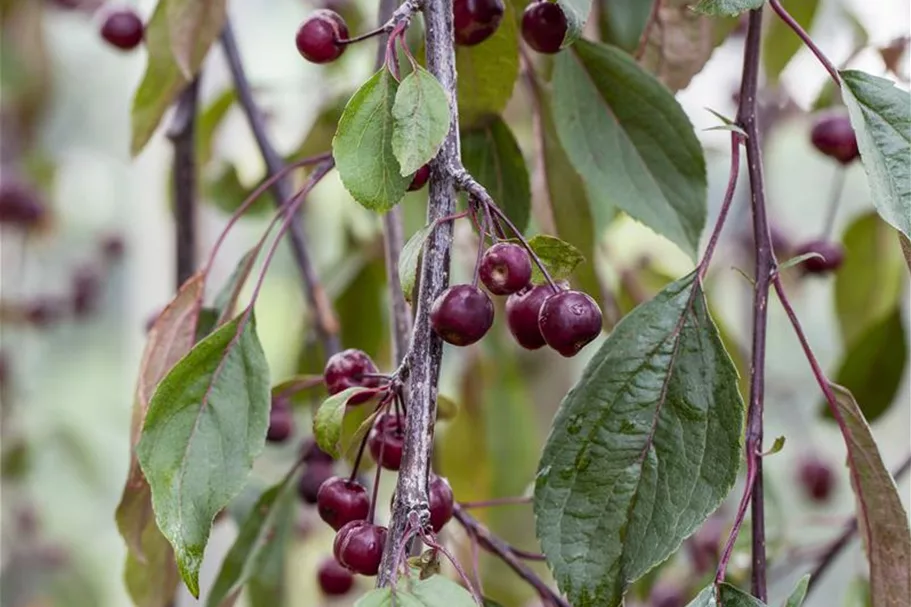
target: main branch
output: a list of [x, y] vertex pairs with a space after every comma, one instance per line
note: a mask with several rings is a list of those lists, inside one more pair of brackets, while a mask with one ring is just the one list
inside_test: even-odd
[[197, 189], [196, 178], [197, 172], [195, 148], [199, 82], [198, 77], [187, 86], [179, 98], [172, 121], [167, 134], [173, 145], [173, 185], [175, 232], [176, 270], [176, 284], [178, 289], [196, 270], [197, 262], [197, 238], [196, 203]]
[[432, 304], [448, 285], [453, 223], [439, 220], [454, 214], [456, 198], [454, 183], [449, 167], [456, 165], [460, 159], [453, 23], [452, 0], [426, 0], [423, 7], [426, 35], [427, 67], [449, 95], [451, 120], [449, 132], [436, 158], [432, 161], [428, 209], [428, 223], [437, 222], [437, 226], [424, 246], [414, 331], [410, 348], [409, 373], [409, 404], [406, 418], [403, 457], [397, 483], [395, 500], [382, 562], [377, 581], [378, 588], [394, 582], [400, 558], [417, 526], [424, 526], [429, 522], [428, 483], [436, 409], [436, 401], [442, 354], [442, 340], [432, 331], [429, 315]]

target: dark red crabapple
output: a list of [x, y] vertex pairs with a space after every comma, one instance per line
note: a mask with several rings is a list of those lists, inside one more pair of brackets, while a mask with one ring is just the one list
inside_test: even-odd
[[808, 456], [798, 463], [798, 479], [806, 496], [813, 501], [819, 503], [826, 502], [831, 496], [835, 483], [835, 476], [831, 467], [826, 461], [814, 456]]
[[308, 463], [298, 481], [298, 495], [304, 503], [312, 505], [317, 504], [319, 490], [324, 483], [333, 476], [333, 467], [331, 463], [320, 462]]
[[112, 11], [106, 15], [101, 27], [101, 37], [113, 46], [122, 50], [132, 50], [141, 44], [144, 36], [144, 25], [137, 13], [130, 9], [123, 8]]
[[370, 576], [377, 575], [386, 539], [387, 529], [364, 521], [352, 521], [340, 529], [336, 535], [334, 542], [333, 551], [338, 562], [350, 570], [363, 575]]
[[588, 295], [580, 291], [569, 290], [552, 295], [546, 300], [541, 308], [538, 322], [541, 333], [548, 345], [565, 357], [572, 357], [599, 335], [602, 329], [602, 314], [596, 302]]
[[529, 4], [523, 13], [521, 30], [523, 38], [530, 47], [541, 53], [553, 54], [560, 50], [567, 31], [567, 19], [562, 9], [557, 3], [544, 0], [539, 0]]
[[285, 400], [273, 399], [269, 417], [269, 424], [266, 437], [267, 441], [275, 443], [281, 443], [287, 440], [293, 432], [294, 428], [293, 414], [289, 405]]
[[[329, 394], [336, 394], [352, 387], [376, 387], [381, 384], [376, 378], [364, 378], [363, 374], [375, 374], [379, 372], [372, 360], [365, 352], [355, 349], [349, 349], [338, 353], [329, 358], [324, 369], [324, 381]], [[351, 405], [363, 404], [372, 398], [372, 394], [360, 394], [351, 398], [347, 404]]]
[[29, 184], [17, 178], [8, 177], [0, 181], [0, 224], [11, 225], [28, 228], [40, 223], [46, 214], [46, 207], [38, 191]]
[[328, 596], [339, 596], [347, 594], [354, 585], [354, 578], [351, 572], [336, 561], [335, 558], [327, 557], [320, 565], [317, 572], [318, 583], [323, 593]]
[[467, 284], [462, 284], [449, 287], [434, 301], [430, 313], [432, 329], [445, 341], [456, 346], [465, 346], [475, 343], [483, 337], [493, 324], [494, 312], [493, 305], [488, 295], [476, 286]]
[[[533, 350], [543, 347], [546, 343], [539, 327], [538, 322], [541, 308], [545, 300], [554, 293], [552, 288], [548, 285], [533, 285], [508, 297], [505, 307], [508, 327], [519, 345], [526, 349]], [[564, 290], [568, 289], [568, 283], [562, 281], [557, 283], [557, 287]]]
[[347, 39], [349, 35], [347, 25], [342, 17], [336, 12], [326, 9], [319, 9], [301, 24], [296, 35], [296, 46], [301, 55], [310, 62], [320, 64], [332, 62], [337, 59], [344, 53], [346, 45], [338, 44], [340, 40]]
[[525, 287], [531, 279], [532, 270], [530, 257], [523, 247], [513, 243], [501, 242], [491, 246], [483, 255], [479, 269], [479, 276], [481, 281], [490, 292], [497, 295], [509, 295], [515, 293]]
[[811, 257], [802, 262], [800, 266], [806, 274], [811, 274], [820, 275], [835, 271], [840, 267], [844, 259], [844, 249], [839, 243], [825, 240], [810, 241], [798, 246], [794, 252], [794, 256], [798, 256], [809, 253], [817, 253], [823, 257]]
[[454, 0], [453, 5], [454, 31], [456, 44], [463, 46], [472, 46], [480, 43], [487, 39], [497, 30], [505, 12], [505, 7], [502, 0]]
[[369, 513], [370, 499], [364, 486], [357, 482], [338, 477], [331, 477], [324, 482], [320, 488], [317, 497], [317, 506], [320, 517], [334, 529], [338, 530], [349, 522], [366, 519]]
[[306, 440], [302, 445], [300, 451], [300, 459], [305, 463], [312, 465], [320, 463], [330, 464], [334, 461], [331, 455], [322, 450], [312, 437]]
[[844, 164], [848, 164], [858, 158], [859, 154], [857, 140], [848, 116], [843, 113], [829, 113], [819, 117], [814, 124], [811, 131], [811, 142], [820, 152]]
[[453, 516], [454, 508], [454, 496], [451, 487], [446, 479], [435, 475], [433, 475], [430, 482], [429, 493], [430, 522], [434, 532], [438, 533]]
[[396, 471], [400, 469], [404, 440], [404, 419], [395, 414], [382, 414], [376, 421], [368, 436], [368, 446], [375, 461], [385, 469]]
[[416, 191], [422, 189], [426, 184], [430, 177], [431, 171], [429, 164], [425, 164], [414, 173], [412, 180], [407, 189], [409, 191]]

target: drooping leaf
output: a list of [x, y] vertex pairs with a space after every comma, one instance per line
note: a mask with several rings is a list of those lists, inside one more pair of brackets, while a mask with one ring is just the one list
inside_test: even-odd
[[557, 2], [562, 9], [567, 21], [567, 29], [563, 44], [564, 47], [571, 44], [581, 37], [585, 25], [591, 11], [592, 0], [557, 0]]
[[670, 92], [619, 49], [580, 40], [571, 50], [556, 56], [553, 80], [555, 124], [563, 146], [586, 185], [596, 223], [604, 222], [596, 215], [603, 210], [618, 207], [675, 243], [693, 257], [706, 219], [706, 169], [701, 147], [685, 114]]
[[763, 6], [765, 0], [701, 0], [693, 8], [695, 12], [713, 16], [724, 16], [733, 17], [747, 11], [757, 9]]
[[134, 156], [139, 154], [154, 133], [165, 113], [189, 81], [182, 73], [176, 62], [172, 51], [167, 10], [168, 2], [159, 2], [145, 29], [145, 46], [148, 52], [148, 61], [145, 73], [134, 96], [131, 115], [132, 130], [131, 151]]
[[[701, 591], [686, 607], [766, 607], [765, 603], [729, 584], [723, 583], [718, 586], [717, 593], [715, 587], [711, 585]], [[717, 599], [719, 595], [721, 601], [720, 606]]]
[[256, 261], [258, 251], [254, 248], [243, 255], [239, 261], [237, 266], [216, 296], [214, 303], [214, 308], [218, 315], [217, 324], [222, 324], [234, 316], [238, 298], [251, 271]]
[[810, 579], [810, 575], [806, 573], [798, 582], [786, 601], [784, 607], [801, 607], [806, 596], [808, 589]]
[[875, 440], [858, 404], [851, 393], [837, 385], [831, 384], [836, 396], [836, 406], [841, 416], [840, 427], [846, 444], [853, 488], [857, 497], [858, 510], [857, 517], [870, 567], [870, 592], [873, 607], [897, 607], [905, 604], [911, 593], [911, 534], [906, 513], [893, 478], [883, 462]]
[[253, 318], [240, 327], [243, 316], [224, 325], [193, 348], [161, 381], [151, 401], [137, 450], [140, 463], [151, 488], [153, 505], [158, 526], [174, 548], [181, 575], [193, 596], [199, 595], [198, 573], [214, 516], [242, 489], [255, 458], [263, 450], [271, 400], [268, 365], [256, 334]]
[[436, 224], [432, 222], [416, 232], [412, 236], [404, 246], [400, 254], [398, 269], [399, 277], [404, 297], [406, 301], [411, 302], [413, 295], [416, 279], [419, 261], [424, 243], [431, 234]]
[[[563, 280], [568, 278], [579, 264], [585, 261], [585, 257], [573, 246], [555, 237], [547, 235], [536, 235], [528, 240], [529, 245], [547, 269], [553, 280]], [[536, 264], [532, 263], [532, 283], [541, 284], [545, 282], [545, 278]]]
[[840, 72], [843, 84], [842, 91], [857, 138], [863, 164], [868, 177], [874, 205], [882, 218], [906, 236], [911, 238], [911, 165], [906, 161], [911, 154], [911, 95], [895, 86], [891, 81], [854, 70], [845, 70]]
[[275, 553], [284, 551], [287, 537], [276, 533], [283, 521], [287, 519], [294, 505], [294, 490], [295, 468], [283, 481], [264, 492], [240, 528], [238, 536], [226, 555], [207, 600], [207, 607], [231, 607], [245, 584], [256, 576]]
[[135, 607], [172, 607], [179, 576], [172, 548], [155, 524], [150, 512], [148, 523], [144, 528], [141, 538], [141, 556], [131, 549], [127, 554], [124, 570], [124, 583]]
[[483, 125], [462, 133], [462, 159], [466, 169], [479, 183], [485, 187], [493, 199], [519, 230], [524, 232], [529, 222], [531, 202], [530, 180], [525, 160], [512, 132], [507, 124], [498, 116], [492, 118]]
[[218, 37], [227, 19], [226, 0], [168, 0], [161, 3], [166, 5], [171, 49], [177, 64], [187, 79], [192, 79], [198, 71], [210, 48]]
[[353, 198], [368, 209], [383, 212], [389, 210], [401, 200], [410, 181], [410, 176], [403, 176], [393, 150], [394, 119], [392, 113], [398, 87], [396, 80], [384, 67], [374, 75], [351, 97], [341, 117], [332, 145], [336, 166], [343, 183]]
[[[767, 78], [774, 83], [798, 51], [803, 47], [803, 43], [790, 27], [782, 20], [776, 17], [768, 22], [768, 27], [764, 34], [761, 55]], [[815, 17], [819, 3], [818, 0], [783, 0], [784, 7], [790, 14], [805, 30], [809, 31]]]
[[463, 128], [474, 126], [487, 117], [502, 113], [510, 99], [519, 74], [519, 40], [513, 4], [508, 1], [505, 5], [505, 12], [500, 25], [492, 36], [480, 44], [473, 46], [456, 46], [457, 93], [460, 123]]
[[341, 455], [340, 441], [342, 433], [342, 425], [348, 400], [354, 395], [366, 391], [360, 387], [351, 387], [331, 396], [321, 404], [313, 419], [313, 432], [315, 440], [322, 450], [336, 458]]
[[691, 7], [693, 0], [663, 0], [653, 12], [652, 20], [647, 29], [647, 35], [638, 54], [640, 64], [674, 92], [687, 87], [694, 76], [700, 72], [709, 60], [717, 44], [716, 38], [713, 34], [717, 24], [714, 19], [694, 12]]
[[392, 137], [392, 148], [403, 176], [410, 176], [435, 156], [449, 130], [451, 120], [448, 96], [437, 79], [424, 68], [417, 66], [415, 70], [403, 79], [399, 85], [392, 111], [394, 126]]
[[561, 403], [539, 465], [534, 504], [541, 547], [560, 587], [576, 607], [613, 607], [620, 604], [628, 585], [668, 557], [715, 510], [733, 486], [739, 466], [744, 407], [737, 386], [737, 375], [708, 313], [702, 290], [693, 273], [674, 283], [624, 318], [590, 361], [580, 380]]
[[621, 48], [629, 53], [634, 53], [638, 48], [642, 37], [653, 11], [655, 0], [600, 0], [599, 25], [602, 41]]
[[[901, 309], [897, 304], [892, 311], [864, 329], [849, 346], [833, 377], [834, 381], [848, 390], [858, 398], [865, 418], [869, 421], [874, 421], [889, 409], [894, 402], [907, 368], [908, 346], [906, 332], [902, 323]], [[820, 411], [827, 416], [831, 417], [826, 402], [821, 402]]]

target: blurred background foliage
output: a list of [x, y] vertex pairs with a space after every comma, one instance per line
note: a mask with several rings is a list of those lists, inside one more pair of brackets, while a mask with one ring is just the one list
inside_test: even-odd
[[[1, 0], [2, 185], [23, 184], [41, 198], [47, 210], [29, 230], [0, 225], [2, 308], [2, 564], [0, 600], [5, 607], [118, 607], [130, 604], [122, 583], [123, 544], [112, 517], [127, 470], [131, 393], [148, 321], [174, 293], [168, 141], [160, 134], [137, 160], [128, 156], [130, 98], [144, 68], [143, 52], [122, 55], [101, 43], [95, 7], [72, 10], [64, 0]], [[848, 169], [833, 232], [846, 247], [846, 261], [834, 277], [813, 278], [788, 270], [793, 298], [821, 360], [834, 379], [852, 389], [871, 421], [887, 464], [899, 464], [909, 452], [908, 277], [894, 233], [872, 214], [864, 173], [857, 163]], [[437, 469], [449, 478], [460, 502], [518, 495], [530, 491], [538, 456], [555, 409], [598, 344], [569, 361], [549, 352], [519, 350], [498, 320], [490, 337], [471, 349], [447, 349], [441, 391], [459, 406], [457, 416], [438, 425]], [[826, 417], [815, 385], [779, 306], [770, 304], [766, 437], [787, 436], [786, 446], [766, 463], [772, 597], [782, 597], [854, 511], [839, 432]], [[366, 43], [327, 68], [306, 64], [293, 49], [294, 29], [314, 7], [300, 0], [234, 0], [230, 5], [245, 60], [277, 146], [290, 159], [326, 151], [345, 100], [370, 73], [374, 50]], [[762, 98], [769, 200], [782, 261], [798, 242], [820, 235], [836, 165], [809, 146], [810, 111], [833, 103], [824, 73], [781, 27], [773, 24], [764, 50], [769, 85]], [[333, 173], [311, 196], [305, 208], [309, 243], [340, 318], [342, 345], [366, 350], [385, 369], [391, 365], [380, 221], [351, 201]], [[233, 96], [224, 60], [216, 47], [205, 66], [198, 154], [202, 163], [200, 256], [206, 254], [231, 213], [264, 174], [263, 164]], [[625, 217], [616, 217], [591, 239], [588, 259], [575, 278], [599, 297], [613, 322], [692, 266], [676, 248]], [[908, 55], [894, 40], [908, 34], [909, 6], [904, 1], [824, 0], [787, 3], [834, 59], [908, 82]], [[537, 101], [520, 80], [504, 115], [520, 149], [483, 123], [466, 145], [480, 171], [493, 157], [529, 167], [533, 231], [577, 230], [591, 222], [574, 203], [572, 175], [548, 183], [540, 171], [530, 110]], [[320, 372], [322, 363], [291, 256], [282, 256], [271, 271], [257, 309], [258, 328], [276, 384], [297, 373]], [[735, 33], [714, 50], [737, 23], [717, 25], [707, 65], [679, 95], [707, 150], [710, 216], [720, 203], [729, 165], [726, 133], [702, 130], [717, 124], [705, 106], [732, 116], [743, 42]], [[740, 272], [753, 268], [746, 188], [741, 189], [707, 288], [714, 314], [744, 380], [748, 375], [750, 285]], [[287, 562], [277, 562], [250, 593], [265, 605], [283, 587], [290, 606], [338, 605], [319, 596], [313, 571], [331, 546], [332, 534], [313, 511], [295, 503], [287, 509]], [[729, 505], [720, 510], [679, 554], [636, 586], [628, 603], [674, 607], [712, 573], [732, 513]], [[211, 585], [222, 557], [259, 491], [284, 473], [298, 448], [269, 446], [250, 485], [216, 527], [201, 576], [203, 591]], [[807, 605], [863, 605], [863, 558], [856, 540]], [[232, 232], [214, 267], [212, 285], [225, 280], [268, 221], [268, 198]], [[477, 517], [516, 546], [537, 550], [529, 506], [477, 510]], [[508, 607], [535, 603], [530, 590], [486, 553], [478, 561], [487, 594]], [[612, 13], [613, 0], [602, 0], [592, 27], [614, 43], [628, 48], [646, 15]], [[834, 471], [834, 488], [825, 500], [813, 500], [798, 478], [810, 460]], [[452, 279], [467, 280], [475, 257], [469, 225], [458, 225]], [[330, 0], [356, 33], [375, 21], [375, 2]], [[403, 204], [407, 237], [424, 224], [426, 191], [408, 195]], [[298, 400], [297, 437], [306, 436], [316, 392]], [[472, 550], [453, 523], [446, 532], [463, 563], [472, 563]], [[742, 576], [748, 563], [745, 549], [732, 562], [732, 576]], [[379, 504], [385, 517], [393, 479], [386, 475]], [[147, 16], [153, 1], [125, 1]], [[520, 181], [502, 196], [528, 196]], [[466, 78], [459, 91], [467, 96], [496, 92], [471, 90]], [[195, 604], [184, 592], [178, 605]]]

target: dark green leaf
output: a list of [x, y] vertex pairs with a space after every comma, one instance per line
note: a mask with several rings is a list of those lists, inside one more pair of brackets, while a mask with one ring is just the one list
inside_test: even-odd
[[417, 65], [415, 70], [403, 79], [399, 85], [392, 111], [394, 126], [392, 137], [392, 148], [403, 176], [410, 176], [435, 156], [449, 130], [451, 119], [448, 96], [436, 78], [425, 69]]
[[399, 277], [403, 292], [406, 301], [411, 302], [415, 285], [419, 261], [424, 243], [431, 234], [436, 224], [432, 223], [417, 231], [408, 241], [404, 246], [401, 252], [399, 260], [398, 269]]
[[[761, 55], [767, 78], [774, 83], [793, 57], [803, 46], [802, 41], [784, 21], [776, 17], [769, 20], [767, 28], [764, 35]], [[805, 30], [809, 31], [815, 17], [819, 3], [819, 0], [783, 0], [782, 4], [791, 15]]]
[[840, 72], [843, 83], [842, 91], [858, 141], [858, 145], [870, 185], [874, 205], [882, 218], [905, 235], [911, 238], [911, 165], [907, 162], [911, 153], [911, 97], [908, 92], [897, 88], [891, 81], [854, 70], [845, 70]]
[[218, 323], [218, 310], [207, 307], [200, 308], [199, 314], [195, 337], [196, 342], [201, 341], [215, 329]]
[[785, 603], [784, 607], [801, 607], [806, 596], [811, 575], [807, 574], [800, 579]]
[[350, 99], [340, 119], [332, 147], [336, 165], [343, 184], [355, 200], [367, 208], [376, 211], [387, 211], [397, 204], [403, 196], [410, 181], [410, 176], [402, 176], [399, 164], [393, 151], [394, 120], [392, 115], [398, 84], [393, 76], [384, 67], [368, 80]]
[[178, 65], [186, 78], [191, 79], [196, 75], [209, 49], [218, 37], [227, 19], [226, 0], [162, 0], [161, 4], [166, 4], [171, 49]]
[[263, 450], [271, 400], [268, 366], [256, 333], [253, 319], [239, 327], [242, 317], [226, 324], [194, 347], [161, 381], [151, 401], [137, 450], [139, 461], [151, 488], [153, 505], [158, 526], [174, 547], [180, 572], [191, 594], [199, 596], [198, 573], [214, 516], [243, 488], [255, 458]]
[[653, 10], [654, 0], [600, 0], [599, 23], [602, 41], [621, 48], [629, 53], [633, 53], [638, 49], [641, 39]]
[[[553, 280], [561, 280], [569, 278], [572, 273], [579, 264], [585, 261], [584, 256], [573, 246], [555, 237], [547, 235], [537, 235], [528, 240], [529, 245], [547, 269]], [[536, 284], [543, 284], [546, 280], [537, 265], [533, 263], [532, 282]]]
[[563, 44], [564, 47], [574, 42], [581, 37], [585, 25], [591, 11], [591, 0], [557, 0], [557, 2], [562, 9], [566, 17], [567, 25], [567, 29]]
[[576, 607], [614, 607], [620, 604], [628, 585], [668, 557], [715, 510], [733, 486], [739, 467], [744, 408], [737, 386], [737, 373], [707, 312], [704, 295], [693, 273], [674, 283], [623, 319], [592, 359], [580, 380], [561, 403], [539, 465], [534, 502], [539, 540], [558, 584]]
[[875, 440], [860, 408], [851, 393], [837, 385], [831, 384], [836, 396], [836, 406], [841, 416], [840, 427], [846, 444], [853, 488], [857, 497], [858, 512], [857, 517], [870, 567], [870, 593], [873, 605], [904, 605], [911, 594], [911, 534], [906, 513], [892, 475], [884, 465]]
[[529, 223], [531, 202], [530, 179], [523, 155], [508, 125], [499, 117], [494, 117], [482, 126], [462, 133], [462, 157], [465, 167], [478, 182], [485, 187], [493, 199], [520, 231], [524, 231]]
[[515, 15], [512, 2], [506, 2], [504, 15], [500, 25], [492, 36], [480, 44], [473, 46], [456, 46], [457, 94], [460, 123], [463, 128], [475, 125], [492, 115], [501, 114], [510, 99], [519, 74], [519, 42]]
[[695, 12], [713, 16], [736, 16], [749, 10], [757, 9], [763, 6], [765, 0], [699, 0], [701, 1], [692, 8]]
[[685, 114], [671, 93], [619, 49], [580, 40], [571, 50], [557, 55], [554, 76], [554, 110], [556, 126], [564, 149], [585, 182], [597, 225], [605, 222], [597, 214], [616, 206], [674, 242], [693, 258], [706, 217], [706, 169], [701, 147]]
[[351, 387], [331, 396], [321, 404], [313, 419], [313, 432], [315, 440], [321, 449], [335, 458], [341, 457], [341, 447], [340, 443], [342, 432], [342, 426], [348, 399], [366, 389], [359, 387]]
[[766, 605], [761, 601], [731, 585], [724, 583], [718, 586], [717, 592], [720, 596], [721, 602], [717, 601], [716, 590], [713, 584], [702, 590], [686, 607], [766, 607]]

